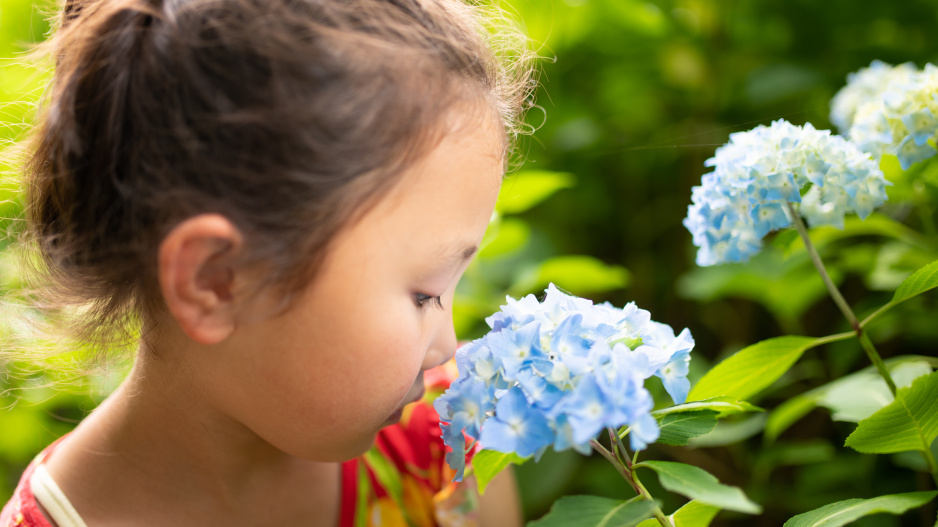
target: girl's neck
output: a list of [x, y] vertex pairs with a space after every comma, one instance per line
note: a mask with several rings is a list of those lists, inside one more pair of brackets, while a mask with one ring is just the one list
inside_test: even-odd
[[47, 463], [48, 469], [89, 525], [121, 523], [121, 518], [152, 519], [143, 523], [156, 525], [170, 519], [191, 518], [213, 523], [270, 524], [278, 522], [333, 526], [338, 523], [340, 464], [307, 462], [278, 450], [248, 429], [213, 407], [186, 361], [178, 361], [140, 349], [136, 365], [123, 385], [83, 422]]

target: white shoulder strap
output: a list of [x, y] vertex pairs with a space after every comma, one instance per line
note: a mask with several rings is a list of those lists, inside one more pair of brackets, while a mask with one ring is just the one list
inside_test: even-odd
[[42, 464], [38, 464], [34, 470], [30, 480], [30, 487], [36, 499], [48, 513], [59, 527], [88, 527], [82, 519], [62, 491]]

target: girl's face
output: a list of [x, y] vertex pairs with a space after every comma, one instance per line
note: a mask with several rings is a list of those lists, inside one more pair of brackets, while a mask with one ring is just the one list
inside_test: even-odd
[[347, 227], [334, 240], [319, 273], [289, 311], [280, 316], [238, 327], [228, 343], [238, 356], [213, 363], [214, 397], [223, 410], [266, 442], [289, 454], [316, 461], [338, 461], [353, 458], [368, 449], [379, 429], [397, 421], [402, 407], [422, 396], [422, 372], [452, 358], [456, 347], [452, 318], [453, 291], [482, 238], [494, 208], [503, 173], [502, 147], [497, 124], [488, 121], [463, 125], [446, 136], [427, 156], [410, 167], [401, 177], [400, 183], [359, 221]]

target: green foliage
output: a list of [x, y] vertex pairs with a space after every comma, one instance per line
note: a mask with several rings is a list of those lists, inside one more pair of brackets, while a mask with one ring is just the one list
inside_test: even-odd
[[763, 410], [745, 401], [738, 400], [731, 397], [718, 396], [698, 401], [694, 401], [672, 406], [658, 410], [653, 411], [652, 414], [660, 417], [666, 415], [683, 412], [695, 412], [701, 410], [711, 410], [717, 412], [719, 418], [741, 413], [752, 412], [761, 412]]
[[519, 295], [523, 292], [542, 289], [551, 282], [562, 289], [578, 296], [584, 296], [599, 292], [604, 292], [621, 288], [628, 284], [629, 274], [627, 270], [620, 266], [613, 266], [607, 265], [595, 258], [587, 256], [559, 256], [545, 260], [522, 274], [512, 288], [512, 292]]
[[486, 488], [490, 481], [507, 467], [511, 464], [519, 465], [528, 460], [511, 453], [503, 453], [490, 450], [482, 450], [474, 455], [471, 462], [472, 468], [477, 482], [479, 493], [484, 494]]
[[859, 422], [857, 428], [847, 439], [845, 445], [864, 453], [891, 453], [912, 450], [929, 451], [932, 443], [938, 436], [938, 372], [916, 379], [911, 386], [899, 390], [894, 401], [869, 417]]
[[631, 527], [636, 525], [653, 514], [654, 504], [648, 501], [620, 501], [594, 496], [565, 496], [555, 503], [548, 514], [539, 520], [527, 523], [528, 527]]
[[648, 468], [657, 472], [662, 487], [668, 490], [688, 497], [702, 503], [723, 509], [753, 514], [760, 514], [762, 507], [748, 499], [741, 489], [721, 484], [716, 478], [701, 468], [680, 463], [652, 460], [636, 464], [635, 468]]
[[496, 211], [503, 214], [515, 214], [527, 211], [540, 203], [561, 189], [573, 187], [575, 180], [571, 173], [554, 172], [539, 170], [524, 170], [507, 176], [500, 190], [496, 206]]
[[[872, 366], [843, 377], [787, 400], [772, 411], [766, 424], [765, 439], [772, 441], [785, 430], [817, 406], [825, 407], [832, 412], [831, 419], [839, 421], [857, 422], [868, 417], [894, 400], [885, 382]], [[887, 367], [899, 388], [907, 387], [917, 378], [932, 372], [933, 363], [938, 366], [938, 359], [915, 356], [893, 358], [887, 362]]]
[[894, 305], [904, 301], [938, 286], [938, 261], [934, 261], [913, 274], [898, 287], [891, 302]]
[[785, 527], [838, 527], [852, 522], [862, 517], [880, 513], [901, 514], [911, 509], [919, 507], [934, 499], [938, 492], [915, 492], [882, 496], [870, 499], [852, 499], [829, 504], [812, 511], [795, 516], [785, 523]]
[[[804, 254], [785, 259], [781, 251], [770, 247], [758, 254], [747, 264], [731, 264], [709, 267], [698, 267], [683, 275], [678, 282], [678, 293], [687, 298], [708, 303], [727, 297], [745, 298], [762, 305], [777, 318], [782, 326], [797, 331], [799, 317], [811, 306], [826, 296], [824, 284]], [[838, 270], [834, 270], [831, 275], [835, 282], [840, 282], [844, 275]]]
[[714, 367], [693, 387], [688, 396], [688, 400], [698, 400], [721, 396], [735, 397], [741, 400], [749, 398], [771, 385], [792, 367], [805, 351], [816, 346], [852, 336], [849, 334], [842, 336], [815, 338], [792, 336], [777, 337], [763, 341], [743, 349]]
[[[826, 129], [829, 97], [842, 86], [846, 75], [876, 58], [895, 63], [936, 61], [933, 1], [877, 2], [865, 0], [845, 8], [842, 2], [721, 2], [710, 0], [508, 0], [547, 60], [538, 101], [548, 118], [535, 108], [529, 122], [539, 129], [533, 140], [521, 143], [526, 161], [519, 172], [506, 177], [495, 217], [478, 256], [457, 289], [453, 319], [460, 339], [480, 336], [486, 328], [482, 320], [503, 303], [506, 291], [515, 296], [535, 292], [550, 279], [569, 291], [620, 305], [633, 300], [666, 323], [691, 329], [697, 341], [691, 365], [695, 387], [687, 404], [655, 410], [661, 421], [705, 410], [719, 412], [720, 423], [709, 433], [689, 440], [696, 450], [652, 446], [645, 456], [658, 459], [707, 459], [767, 507], [758, 524], [778, 525], [797, 513], [857, 496], [914, 490], [918, 479], [910, 470], [928, 471], [919, 455], [863, 456], [841, 446], [847, 427], [811, 410], [824, 407], [834, 420], [862, 421], [895, 405], [851, 338], [805, 355], [805, 349], [770, 349], [755, 345], [769, 365], [729, 358], [706, 376], [707, 367], [727, 352], [780, 335], [824, 335], [850, 329], [836, 312], [794, 231], [781, 232], [748, 264], [700, 268], [694, 265], [689, 236], [681, 225], [692, 185], [699, 184], [704, 162], [729, 134], [780, 117]], [[938, 366], [933, 355], [938, 336], [935, 294], [920, 295], [933, 283], [938, 247], [938, 161], [933, 160], [902, 171], [889, 155], [880, 164], [891, 182], [889, 203], [864, 221], [848, 217], [844, 230], [811, 229], [833, 279], [859, 314], [875, 313], [863, 322], [901, 387], [903, 370], [911, 375]], [[28, 460], [54, 438], [71, 429], [101, 398], [47, 391], [48, 377], [11, 378], [8, 363], [0, 365], [0, 500], [4, 502]], [[24, 136], [49, 73], [28, 65], [20, 54], [47, 32], [50, 25], [32, 0], [0, 0], [0, 143]], [[629, 491], [597, 456], [583, 458], [568, 452], [517, 467], [528, 518], [538, 517], [559, 494], [588, 492], [618, 497]], [[9, 239], [4, 233], [23, 212], [12, 162], [0, 159], [0, 252]], [[694, 500], [671, 515], [676, 527], [709, 524], [717, 509]], [[0, 290], [17, 286], [18, 282], [0, 253]], [[651, 481], [648, 489], [671, 510], [681, 504]], [[710, 517], [692, 524], [687, 512], [709, 507]], [[726, 515], [724, 525], [749, 525], [755, 521]], [[758, 409], [740, 400], [754, 400], [769, 414], [744, 415]]]
[[525, 222], [516, 218], [507, 217], [499, 219], [491, 223], [487, 232], [478, 256], [483, 259], [488, 259], [508, 255], [524, 247], [530, 238], [531, 234], [530, 226]]
[[[912, 245], [927, 246], [927, 241], [921, 234], [890, 217], [879, 213], [874, 213], [862, 221], [858, 216], [845, 217], [844, 228], [824, 227], [811, 229], [811, 241], [817, 248], [822, 248], [837, 241], [856, 237], [877, 236], [899, 240]], [[799, 236], [791, 236], [790, 241], [785, 248], [786, 255], [790, 256], [804, 253], [805, 245]]]
[[[720, 509], [714, 506], [705, 504], [698, 501], [692, 500], [683, 506], [668, 517], [674, 527], [708, 527]], [[655, 519], [644, 520], [638, 527], [660, 527], [660, 523]]]
[[660, 421], [660, 436], [657, 442], [663, 444], [679, 446], [688, 445], [688, 440], [710, 432], [717, 424], [718, 412], [711, 410], [699, 410], [665, 415]]

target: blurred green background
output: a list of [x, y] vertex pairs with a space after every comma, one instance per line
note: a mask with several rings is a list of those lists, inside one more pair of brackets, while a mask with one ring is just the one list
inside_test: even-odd
[[[695, 248], [682, 224], [691, 190], [705, 171], [703, 163], [732, 134], [780, 118], [828, 129], [829, 98], [845, 83], [846, 75], [878, 59], [894, 64], [911, 61], [921, 67], [938, 59], [938, 7], [933, 0], [890, 2], [847, 0], [511, 0], [543, 57], [539, 105], [528, 118], [538, 132], [523, 142], [524, 166], [506, 181], [498, 219], [492, 224], [486, 246], [459, 286], [455, 317], [460, 338], [475, 338], [485, 331], [481, 319], [494, 311], [505, 296], [538, 292], [549, 280], [574, 293], [620, 305], [632, 300], [678, 330], [689, 326], [697, 341], [691, 379], [721, 358], [746, 345], [780, 334], [822, 335], [848, 330], [803, 252], [783, 233], [749, 264], [700, 269], [694, 265]], [[916, 471], [917, 457], [862, 456], [841, 446], [854, 425], [831, 420], [827, 410], [814, 410], [774, 441], [764, 439], [765, 413], [724, 424], [697, 448], [653, 446], [644, 457], [678, 460], [704, 467], [724, 482], [740, 486], [767, 510], [758, 519], [722, 512], [714, 525], [780, 525], [791, 516], [836, 500], [929, 488], [930, 480]], [[938, 165], [929, 162], [902, 175], [889, 159], [883, 165], [896, 186], [889, 189], [890, 201], [870, 223], [849, 226], [844, 233], [820, 232], [816, 239], [831, 273], [861, 317], [888, 301], [895, 286], [913, 270], [936, 258], [935, 205], [938, 200]], [[5, 376], [9, 366], [0, 362], [0, 503], [7, 500], [30, 457], [90, 412], [117, 379], [95, 379], [64, 389], [51, 389], [44, 374]], [[32, 0], [0, 0], [0, 135], [5, 141], [22, 137], [41, 91], [43, 76], [24, 63], [22, 52], [48, 32], [48, 23]], [[537, 518], [561, 494], [585, 493], [629, 498], [631, 491], [603, 461], [564, 452], [518, 469], [526, 515]], [[936, 356], [938, 329], [934, 295], [926, 295], [885, 316], [870, 331], [884, 357], [914, 354]], [[848, 341], [810, 351], [795, 368], [754, 403], [771, 410], [794, 395], [868, 365], [854, 341]], [[20, 212], [15, 179], [6, 174], [0, 184], [0, 228], [9, 229]], [[929, 507], [900, 517], [874, 516], [862, 525], [918, 525], [921, 518], [936, 518]], [[0, 235], [0, 293], [19, 285]], [[668, 513], [683, 502], [662, 493], [651, 476], [646, 483]]]

